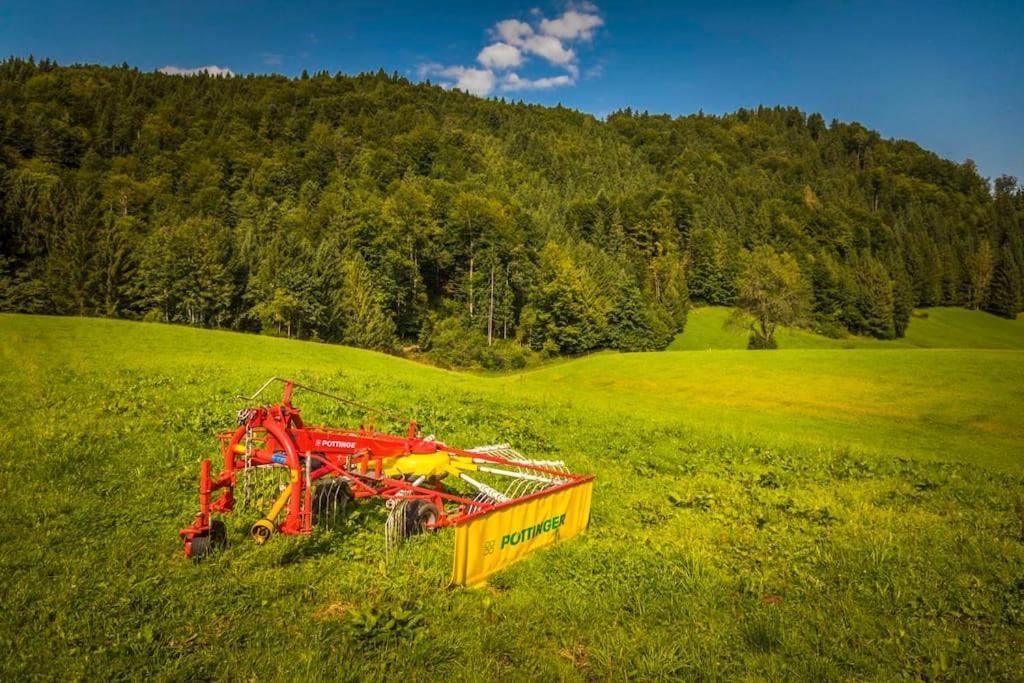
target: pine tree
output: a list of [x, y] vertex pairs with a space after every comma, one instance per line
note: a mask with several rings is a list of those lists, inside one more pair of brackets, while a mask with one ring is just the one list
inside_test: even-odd
[[598, 299], [594, 283], [586, 273], [574, 263], [571, 257], [554, 242], [549, 242], [542, 253], [540, 283], [531, 299], [527, 332], [530, 345], [536, 350], [569, 354], [576, 354], [596, 349], [605, 337], [607, 320], [605, 311]]
[[995, 265], [995, 254], [990, 243], [987, 239], [983, 239], [977, 249], [969, 258], [968, 280], [969, 286], [967, 299], [970, 307], [978, 310], [984, 303], [993, 274]]
[[843, 315], [844, 303], [846, 299], [838, 267], [833, 259], [827, 255], [823, 255], [812, 263], [810, 270], [810, 278], [812, 294], [812, 309], [816, 323], [815, 329], [826, 336], [837, 337], [841, 336], [843, 329], [841, 320]]
[[893, 330], [895, 338], [903, 338], [910, 322], [910, 318], [913, 311], [913, 294], [909, 279], [904, 270], [898, 269], [892, 277], [893, 305]]
[[708, 304], [717, 305], [724, 303], [726, 296], [724, 289], [722, 267], [716, 235], [711, 229], [699, 228], [691, 233], [689, 248], [688, 288], [692, 299]]
[[623, 351], [648, 351], [660, 349], [667, 343], [666, 336], [667, 331], [646, 303], [639, 289], [631, 283], [623, 281], [609, 311], [607, 322], [607, 338], [609, 347]]
[[663, 254], [651, 260], [644, 294], [647, 299], [657, 304], [655, 311], [670, 334], [682, 332], [686, 322], [689, 294], [685, 269], [681, 260], [676, 254]]
[[849, 272], [847, 288], [850, 298], [844, 312], [845, 321], [851, 332], [868, 335], [883, 339], [892, 339], [895, 335], [893, 285], [885, 268], [879, 261], [869, 254], [863, 254], [852, 261]]
[[1024, 295], [1020, 270], [1015, 262], [1012, 251], [1005, 246], [1001, 251], [1000, 256], [994, 271], [988, 297], [985, 304], [985, 310], [1006, 318], [1014, 319], [1024, 306]]
[[360, 254], [353, 252], [346, 255], [343, 270], [342, 288], [336, 300], [335, 306], [339, 309], [342, 322], [342, 342], [346, 344], [371, 349], [386, 351], [392, 350], [396, 347], [395, 326], [393, 320], [384, 313], [380, 294], [374, 283], [372, 274]]

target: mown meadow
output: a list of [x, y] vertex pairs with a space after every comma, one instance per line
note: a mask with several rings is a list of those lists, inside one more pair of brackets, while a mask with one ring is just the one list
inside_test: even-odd
[[[1024, 478], [1024, 353], [979, 332], [974, 348], [787, 349], [766, 353], [726, 350], [695, 353], [600, 354], [515, 375], [487, 376], [450, 372], [380, 354], [337, 346], [171, 326], [90, 319], [0, 315], [0, 433], [4, 434], [0, 479], [7, 510], [0, 524], [0, 649], [0, 678], [317, 679], [777, 679], [781, 680], [1020, 679], [1024, 668], [1024, 506], [1019, 502]], [[278, 536], [261, 548], [245, 537], [256, 511], [227, 518], [231, 548], [215, 560], [197, 565], [183, 559], [176, 531], [194, 515], [199, 460], [217, 452], [213, 434], [232, 425], [238, 394], [250, 392], [271, 375], [287, 376], [416, 418], [426, 432], [460, 447], [508, 440], [529, 455], [565, 458], [575, 470], [597, 473], [591, 528], [585, 535], [506, 569], [482, 589], [448, 589], [452, 538], [447, 532], [416, 539], [390, 560], [384, 557], [383, 508], [372, 503], [350, 507], [342, 521], [303, 540]], [[354, 425], [362, 416], [312, 396], [298, 396], [309, 421]]]
[[[1024, 350], [1024, 324], [1019, 320], [1009, 320], [981, 312], [960, 308], [938, 307], [914, 312], [905, 336], [899, 339], [885, 340], [853, 335], [835, 339], [816, 334], [800, 328], [783, 327], [778, 334], [779, 349], [846, 349], [861, 348], [898, 349], [902, 348], [999, 349]], [[689, 312], [685, 333], [678, 334], [667, 349], [673, 351], [746, 349], [749, 332], [729, 323], [730, 308], [722, 306], [706, 306], [693, 309]]]

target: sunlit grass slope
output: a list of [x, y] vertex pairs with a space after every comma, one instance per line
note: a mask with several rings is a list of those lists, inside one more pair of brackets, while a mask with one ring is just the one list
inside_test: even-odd
[[745, 433], [774, 443], [796, 441], [811, 445], [858, 448], [893, 457], [909, 456], [981, 463], [1017, 469], [1024, 467], [1024, 351], [897, 349], [885, 350], [793, 349], [770, 352], [721, 351], [698, 354], [657, 353], [595, 356], [501, 380], [521, 393], [566, 397], [576, 405], [628, 423], [632, 415], [647, 420], [675, 422], [730, 434]]
[[907, 344], [925, 348], [959, 348], [1024, 349], [1024, 319], [1008, 320], [988, 313], [957, 308], [932, 308], [921, 311], [912, 318], [905, 337]]
[[[0, 485], [6, 511], [0, 523], [0, 679], [533, 680], [705, 679], [846, 680], [1017, 678], [1024, 669], [1021, 524], [1013, 505], [1022, 482], [1019, 454], [1024, 354], [1014, 351], [887, 350], [605, 354], [514, 376], [484, 377], [453, 373], [369, 352], [272, 338], [125, 322], [2, 315], [0, 319], [0, 435]], [[304, 539], [277, 537], [261, 549], [247, 541], [246, 528], [262, 511], [252, 510], [227, 518], [231, 548], [216, 560], [195, 566], [182, 558], [176, 531], [194, 515], [199, 459], [215, 453], [214, 433], [232, 425], [238, 400], [272, 374], [290, 376], [418, 419], [426, 433], [463, 447], [509, 440], [534, 457], [555, 457], [597, 475], [591, 529], [583, 536], [507, 569], [482, 590], [449, 590], [451, 533], [415, 539], [389, 561], [383, 554], [383, 510], [372, 503], [352, 507], [339, 525]], [[314, 396], [298, 395], [307, 420], [355, 425], [363, 416]]]
[[[833, 339], [800, 329], [784, 328], [778, 332], [778, 344], [780, 349], [847, 348], [961, 348], [1024, 349], [1024, 320], [1011, 321], [987, 313], [959, 308], [932, 308], [915, 312], [904, 339], [890, 341], [854, 336], [841, 339]], [[692, 310], [689, 314], [685, 331], [674, 339], [667, 350], [707, 350], [746, 349], [747, 335], [743, 330], [728, 327], [725, 323], [732, 309], [724, 307], [701, 307]]]

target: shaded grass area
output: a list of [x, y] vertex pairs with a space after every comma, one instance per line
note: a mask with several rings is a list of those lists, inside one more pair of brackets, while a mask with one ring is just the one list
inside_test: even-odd
[[[673, 373], [653, 360], [690, 354], [605, 355], [514, 377], [486, 378], [452, 373], [358, 350], [234, 334], [110, 321], [0, 316], [0, 380], [6, 391], [0, 415], [5, 447], [0, 476], [9, 512], [0, 523], [0, 608], [0, 676], [63, 678], [387, 678], [696, 679], [755, 677], [804, 680], [1017, 678], [1024, 667], [1024, 546], [1013, 498], [1023, 482], [1011, 451], [992, 440], [999, 458], [979, 465], [966, 450], [910, 458], [927, 429], [904, 433], [907, 447], [892, 443], [895, 425], [868, 421], [860, 429], [881, 432], [870, 447], [797, 438], [786, 424], [803, 411], [812, 430], [834, 421], [849, 408], [826, 405], [813, 414], [800, 405], [846, 376], [854, 398], [884, 406], [903, 387], [937, 424], [956, 423], [964, 382], [977, 384], [968, 400], [993, 393], [984, 409], [994, 424], [1013, 429], [1020, 412], [1019, 392], [1021, 355], [930, 352], [936, 359], [912, 367], [890, 351], [850, 371], [850, 357], [818, 352], [763, 354], [782, 366], [742, 365], [740, 354], [691, 354], [703, 361]], [[560, 457], [597, 475], [591, 530], [572, 542], [538, 554], [496, 576], [487, 590], [448, 590], [451, 535], [417, 538], [389, 563], [383, 556], [383, 511], [373, 503], [353, 507], [335, 527], [305, 539], [276, 538], [260, 549], [243, 538], [255, 511], [228, 519], [232, 546], [224, 556], [196, 567], [182, 558], [176, 532], [194, 514], [198, 460], [214, 451], [213, 433], [232, 424], [236, 393], [247, 393], [272, 374], [287, 375], [416, 417], [426, 430], [457, 446], [509, 440], [531, 455]], [[309, 420], [353, 424], [360, 416], [316, 397], [299, 395]], [[720, 422], [712, 423], [690, 397], [698, 385], [723, 387]], [[728, 432], [730, 415], [778, 412], [779, 419]], [[788, 407], [773, 406], [766, 388], [774, 370], [794, 397]], [[916, 394], [965, 362], [968, 368], [934, 391], [942, 401]], [[966, 421], [961, 428], [985, 440], [985, 430]], [[742, 399], [743, 380], [754, 385], [756, 399]]]
[[[933, 348], [1024, 349], [1024, 320], [1008, 320], [980, 311], [941, 307], [915, 311], [904, 339], [884, 340], [854, 336], [835, 340], [798, 328], [781, 328], [777, 334], [779, 349]], [[690, 311], [685, 331], [676, 337], [666, 350], [673, 351], [746, 349], [748, 333], [725, 325], [731, 310], [725, 307], [700, 307]]]

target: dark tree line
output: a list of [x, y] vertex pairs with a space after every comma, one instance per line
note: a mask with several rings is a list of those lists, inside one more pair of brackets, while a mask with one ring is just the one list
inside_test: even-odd
[[61, 67], [51, 62], [12, 58], [0, 63], [0, 310], [110, 316], [257, 331], [391, 350], [416, 345], [446, 363], [494, 366], [523, 364], [531, 354], [576, 354], [600, 348], [661, 349], [684, 325], [688, 302], [734, 305], [744, 255], [762, 246], [789, 255], [810, 293], [813, 326], [826, 334], [861, 333], [886, 338], [903, 334], [913, 306], [962, 305], [1014, 317], [1022, 308], [1024, 194], [1014, 178], [998, 178], [991, 189], [971, 162], [953, 165], [909, 142], [884, 140], [871, 130], [784, 108], [674, 118], [621, 111], [604, 122], [574, 111], [478, 98], [385, 74], [178, 78], [124, 67]]

